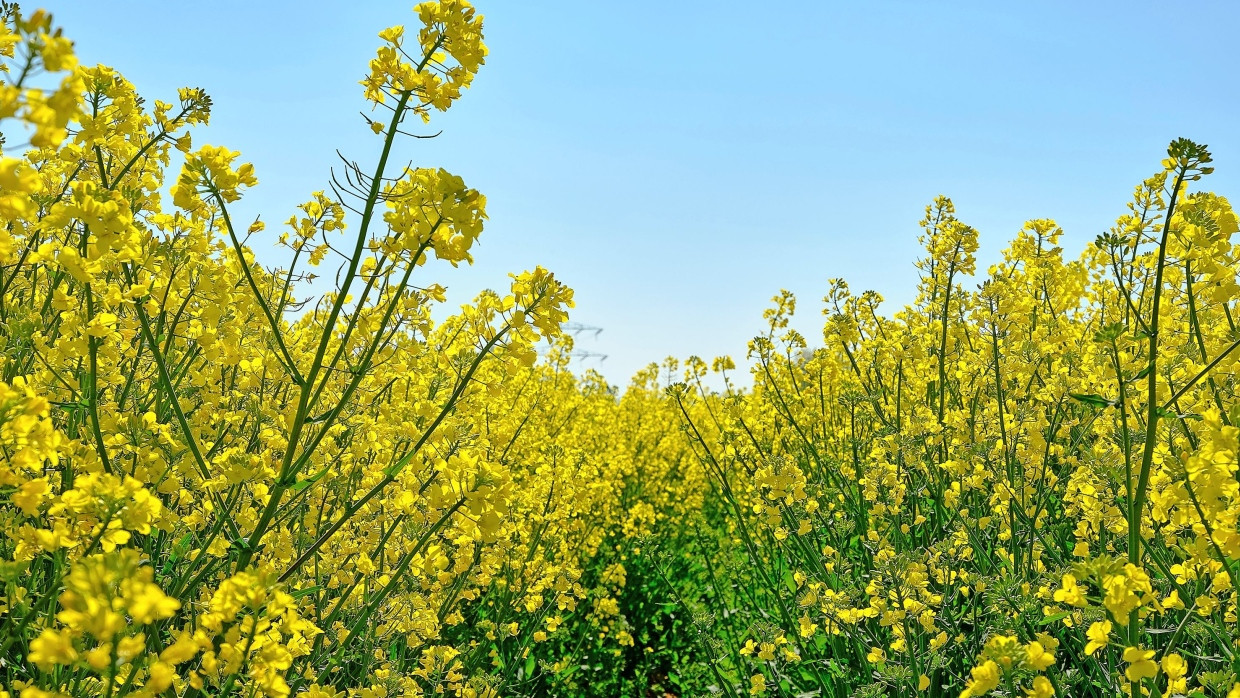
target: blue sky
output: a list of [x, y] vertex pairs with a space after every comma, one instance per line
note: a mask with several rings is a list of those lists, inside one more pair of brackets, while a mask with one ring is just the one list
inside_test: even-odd
[[[431, 267], [422, 281], [444, 283], [456, 305], [484, 287], [504, 288], [508, 273], [543, 264], [576, 289], [575, 321], [604, 328], [598, 338], [583, 336], [578, 347], [610, 357], [583, 361], [622, 386], [637, 368], [667, 356], [744, 356], [746, 341], [762, 330], [761, 311], [782, 287], [799, 295], [798, 327], [812, 342], [821, 336], [820, 299], [831, 276], [885, 295], [889, 313], [910, 300], [916, 282], [917, 222], [936, 193], [953, 197], [959, 218], [981, 230], [981, 266], [994, 262], [1008, 239], [1030, 218], [1054, 217], [1065, 229], [1065, 247], [1074, 255], [1122, 213], [1134, 186], [1156, 170], [1169, 140], [1182, 135], [1210, 145], [1218, 168], [1202, 185], [1225, 196], [1240, 190], [1240, 94], [1233, 48], [1240, 4], [1122, 2], [814, 2], [477, 0], [491, 54], [468, 94], [431, 124], [439, 139], [403, 143], [401, 159], [447, 168], [487, 195], [490, 219], [471, 268]], [[261, 184], [237, 204], [236, 219], [264, 215], [272, 239], [295, 205], [325, 186], [337, 149], [364, 163], [374, 162], [380, 143], [363, 124], [360, 79], [386, 25], [416, 25], [410, 2], [179, 2], [118, 0], [49, 5], [86, 63], [107, 63], [124, 73], [148, 99], [170, 99], [181, 85], [204, 87], [215, 100], [212, 123], [195, 134], [195, 142], [228, 145], [254, 164]]]

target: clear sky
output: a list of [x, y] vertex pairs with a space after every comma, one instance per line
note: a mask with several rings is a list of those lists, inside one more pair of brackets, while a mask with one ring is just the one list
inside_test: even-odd
[[[453, 303], [465, 302], [480, 288], [506, 286], [507, 273], [543, 264], [576, 289], [574, 321], [604, 328], [599, 338], [583, 337], [578, 347], [610, 357], [585, 361], [622, 386], [637, 368], [669, 355], [744, 358], [746, 342], [761, 330], [761, 311], [782, 287], [798, 294], [798, 326], [812, 342], [821, 336], [820, 300], [829, 277], [845, 276], [853, 290], [878, 289], [891, 312], [910, 300], [916, 282], [917, 222], [936, 193], [953, 197], [960, 219], [980, 229], [983, 268], [1028, 218], [1054, 217], [1065, 229], [1065, 246], [1074, 255], [1122, 213], [1135, 185], [1155, 171], [1169, 141], [1181, 135], [1211, 145], [1218, 171], [1200, 184], [1221, 194], [1240, 196], [1240, 79], [1234, 54], [1240, 2], [814, 2], [477, 0], [491, 53], [469, 94], [431, 124], [439, 139], [405, 143], [401, 155], [416, 165], [445, 167], [487, 195], [490, 219], [471, 268], [432, 267], [423, 281], [445, 283]], [[364, 163], [374, 163], [380, 143], [363, 124], [360, 79], [386, 25], [417, 23], [409, 1], [46, 1], [87, 63], [104, 62], [125, 74], [146, 98], [172, 101], [177, 86], [203, 86], [216, 102], [210, 127], [198, 130], [194, 142], [228, 145], [254, 163], [260, 183], [237, 207], [236, 219], [263, 214], [272, 239], [295, 205], [326, 185], [336, 148]]]

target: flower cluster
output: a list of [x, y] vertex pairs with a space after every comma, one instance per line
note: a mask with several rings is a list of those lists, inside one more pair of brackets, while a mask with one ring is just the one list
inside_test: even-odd
[[[252, 168], [224, 146], [192, 147], [190, 129], [209, 120], [211, 101], [201, 89], [183, 88], [172, 101], [147, 101], [110, 67], [81, 68], [49, 15], [10, 8], [0, 31], [0, 115], [17, 155], [0, 161], [0, 562], [0, 697], [210, 695], [248, 697], [446, 695], [494, 698], [532, 682], [552, 693], [571, 683], [583, 649], [572, 633], [588, 627], [592, 652], [614, 653], [635, 645], [623, 599], [628, 536], [647, 536], [656, 519], [631, 516], [628, 494], [600, 485], [633, 476], [636, 444], [616, 451], [614, 461], [591, 460], [601, 416], [620, 413], [614, 395], [597, 376], [576, 378], [568, 369], [570, 339], [562, 334], [573, 292], [543, 267], [515, 275], [505, 293], [485, 291], [455, 314], [434, 312], [445, 288], [419, 276], [465, 262], [486, 221], [485, 197], [440, 168], [387, 171], [387, 157], [299, 207], [280, 240], [289, 256], [272, 268], [258, 264], [252, 244], [266, 242], [262, 220], [238, 229], [230, 207], [257, 182]], [[482, 63], [481, 18], [465, 1], [447, 0], [419, 5], [421, 55], [406, 64], [400, 31], [385, 32], [378, 88], [397, 97], [393, 122], [451, 106]], [[335, 287], [316, 294], [304, 266], [334, 266]], [[50, 79], [60, 86], [44, 93], [33, 81]]]
[[[690, 548], [720, 570], [737, 555], [746, 562], [729, 581], [746, 589], [719, 602], [732, 616], [774, 618], [803, 658], [798, 673], [756, 664], [741, 642], [720, 648], [737, 694], [779, 682], [786, 691], [919, 693], [951, 690], [959, 695], [1218, 694], [1240, 689], [1233, 665], [1238, 604], [1233, 577], [1240, 569], [1237, 377], [1240, 373], [1235, 304], [1240, 258], [1237, 217], [1225, 198], [1187, 188], [1211, 171], [1208, 149], [1181, 138], [1170, 145], [1163, 169], [1140, 185], [1127, 212], [1075, 261], [1060, 246], [1063, 230], [1049, 218], [1028, 221], [991, 269], [977, 273], [978, 231], [958, 220], [951, 200], [940, 196], [926, 209], [916, 302], [887, 317], [875, 292], [854, 295], [843, 280], [830, 281], [822, 345], [816, 348], [790, 326], [797, 299], [782, 292], [764, 316], [767, 330], [750, 344], [754, 388], [738, 391], [719, 360], [723, 393], [704, 386], [705, 361], [688, 359], [683, 382], [665, 391], [708, 479], [718, 539], [689, 541]], [[730, 623], [717, 621], [708, 631], [726, 639]]]

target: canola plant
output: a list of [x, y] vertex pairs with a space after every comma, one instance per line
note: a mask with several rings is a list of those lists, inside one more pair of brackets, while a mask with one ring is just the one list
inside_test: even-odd
[[[1062, 231], [1052, 220], [1029, 221], [990, 270], [976, 270], [977, 234], [942, 196], [926, 208], [916, 301], [890, 317], [880, 312], [881, 296], [829, 281], [821, 343], [788, 328], [797, 301], [781, 293], [748, 349], [753, 386], [738, 389], [732, 358], [652, 363], [622, 392], [568, 368], [572, 340], [561, 331], [573, 293], [542, 267], [514, 275], [507, 293], [484, 292], [454, 315], [435, 320], [445, 290], [432, 277], [470, 259], [486, 217], [486, 197], [443, 169], [393, 166], [393, 146], [458, 100], [487, 56], [480, 15], [463, 0], [418, 5], [415, 29], [388, 28], [362, 82], [378, 156], [309, 198], [274, 234], [229, 215], [260, 174], [225, 147], [194, 146], [192, 128], [209, 120], [211, 99], [199, 88], [148, 103], [112, 68], [82, 66], [49, 14], [4, 7], [0, 125], [0, 698], [516, 696], [1240, 696], [1236, 577], [1240, 553], [1237, 219], [1226, 199], [1197, 189], [1212, 164], [1207, 147], [1178, 138], [1112, 229], [1074, 259], [1058, 245]], [[265, 267], [252, 250], [276, 242], [283, 262]], [[325, 294], [308, 282], [318, 273], [335, 281]]]

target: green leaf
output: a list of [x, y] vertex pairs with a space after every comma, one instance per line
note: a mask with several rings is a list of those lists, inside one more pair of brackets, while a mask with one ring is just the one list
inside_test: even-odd
[[325, 421], [332, 414], [332, 410], [330, 409], [321, 414], [310, 418], [306, 420], [305, 424], [316, 424]]
[[290, 592], [290, 594], [294, 599], [298, 599], [316, 592], [321, 591], [322, 587], [318, 585]]
[[1175, 413], [1163, 407], [1157, 407], [1155, 410], [1156, 415], [1161, 418], [1174, 419], [1185, 419], [1202, 420], [1202, 415], [1195, 413]]
[[1070, 613], [1065, 612], [1045, 617], [1038, 621], [1036, 625], [1048, 625], [1059, 621], [1069, 616]]
[[328, 470], [326, 467], [312, 476], [294, 483], [289, 489], [294, 493], [298, 493], [314, 484], [326, 474]]
[[1104, 409], [1107, 407], [1113, 407], [1119, 403], [1096, 394], [1085, 394], [1069, 393], [1070, 397], [1093, 408]]

